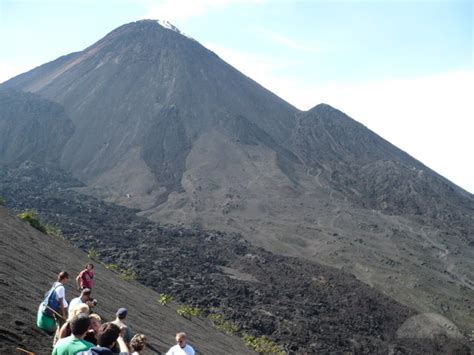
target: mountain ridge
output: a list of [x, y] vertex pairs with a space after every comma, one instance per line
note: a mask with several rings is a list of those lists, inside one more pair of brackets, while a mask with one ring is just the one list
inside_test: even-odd
[[[115, 203], [141, 210], [140, 214], [156, 221], [242, 233], [250, 242], [280, 254], [301, 257], [349, 270], [360, 279], [420, 311], [440, 312], [465, 328], [474, 320], [473, 305], [463, 300], [473, 298], [473, 264], [474, 196], [451, 183], [345, 114], [327, 105], [318, 105], [306, 112], [301, 112], [230, 66], [197, 42], [148, 20], [122, 26], [83, 51], [66, 56], [6, 82], [0, 87], [28, 91], [61, 105], [76, 128], [60, 153], [59, 165], [86, 184], [75, 189]], [[17, 137], [7, 138], [28, 140], [19, 131]]]

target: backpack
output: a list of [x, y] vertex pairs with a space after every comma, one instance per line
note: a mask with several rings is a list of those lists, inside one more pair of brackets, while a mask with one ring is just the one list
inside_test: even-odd
[[44, 313], [44, 308], [45, 304], [41, 303], [39, 307], [37, 313], [37, 327], [46, 331], [48, 334], [53, 335], [56, 329], [56, 322], [54, 318], [46, 315]]
[[50, 317], [53, 317], [54, 312], [52, 311], [59, 311], [60, 309], [60, 304], [55, 291], [58, 287], [62, 286], [62, 284], [58, 284], [60, 285], [53, 286], [48, 292], [45, 297], [45, 298], [42, 303], [43, 309], [43, 314]]

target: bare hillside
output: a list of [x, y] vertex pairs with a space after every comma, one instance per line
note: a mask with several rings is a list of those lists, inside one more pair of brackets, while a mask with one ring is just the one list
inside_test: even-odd
[[[14, 350], [18, 346], [42, 355], [51, 353], [52, 338], [36, 327], [36, 310], [45, 293], [59, 271], [66, 270], [72, 275], [76, 275], [89, 260], [86, 254], [65, 241], [55, 239], [37, 231], [13, 216], [7, 209], [0, 206], [0, 351], [2, 355], [16, 354]], [[114, 273], [96, 263], [96, 275], [94, 295], [99, 301], [96, 311], [106, 320], [112, 320], [117, 309], [124, 306], [129, 310], [129, 324], [135, 332], [143, 332], [150, 340], [146, 354], [158, 354], [166, 352], [169, 347], [174, 344], [174, 334], [178, 331], [186, 331], [190, 342], [200, 354], [251, 354], [240, 338], [224, 335], [202, 320], [194, 318], [190, 321], [178, 315], [174, 306], [161, 306], [157, 303], [158, 297], [157, 293], [135, 282], [125, 282]], [[77, 292], [71, 279], [66, 288], [66, 297], [70, 300]]]

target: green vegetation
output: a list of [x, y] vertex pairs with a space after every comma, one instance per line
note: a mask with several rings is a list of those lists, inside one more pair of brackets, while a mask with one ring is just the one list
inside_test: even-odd
[[159, 298], [158, 303], [163, 306], [167, 305], [172, 299], [172, 295], [171, 297], [170, 295], [161, 293], [159, 296]]
[[122, 280], [127, 281], [133, 281], [137, 279], [137, 276], [135, 272], [131, 269], [126, 269], [122, 270], [119, 276]]
[[119, 269], [118, 265], [111, 263], [103, 263], [103, 265], [105, 268], [114, 272], [118, 272], [119, 270]]
[[238, 327], [237, 323], [223, 319], [222, 315], [216, 313], [212, 313], [207, 316], [207, 317], [211, 322], [215, 328], [224, 333], [229, 335], [233, 335], [238, 331]]
[[474, 343], [474, 330], [472, 330], [470, 335], [469, 336], [469, 340]]
[[46, 226], [41, 223], [36, 212], [35, 212], [31, 210], [28, 210], [24, 212], [17, 215], [17, 217], [31, 225], [34, 228], [38, 230], [43, 233], [47, 234], [47, 231]]
[[197, 317], [201, 317], [202, 313], [201, 309], [197, 308], [198, 307], [193, 307], [185, 305], [181, 305], [177, 307], [176, 312], [180, 315], [186, 318]]
[[[99, 257], [99, 254], [95, 248], [92, 247], [87, 250], [87, 254], [89, 258], [89, 259], [93, 260], [98, 261]], [[103, 265], [107, 268], [107, 266]]]
[[214, 324], [218, 323], [222, 321], [222, 315], [215, 313], [211, 313], [206, 317]]
[[102, 264], [105, 268], [111, 271], [118, 273], [119, 273], [120, 280], [121, 279], [125, 281], [133, 281], [137, 279], [137, 275], [133, 269], [129, 268], [125, 269], [121, 269], [117, 264], [111, 263], [104, 263], [99, 260], [99, 253], [96, 249], [92, 248], [90, 248], [87, 252], [90, 259], [97, 261]]
[[46, 226], [45, 224], [46, 232], [49, 236], [51, 236], [59, 240], [63, 240], [65, 239], [63, 234], [61, 230], [56, 226], [47, 224]]
[[47, 224], [43, 224], [40, 220], [36, 212], [32, 210], [26, 210], [26, 211], [17, 215], [17, 217], [29, 224], [34, 228], [38, 230], [43, 233], [60, 240], [64, 240], [64, 236], [61, 230], [56, 226]]
[[244, 343], [250, 348], [262, 355], [270, 354], [283, 355], [286, 353], [282, 350], [279, 345], [264, 336], [257, 337], [244, 333], [242, 336]]
[[6, 204], [6, 203], [5, 199], [0, 196], [0, 206], [5, 206]]

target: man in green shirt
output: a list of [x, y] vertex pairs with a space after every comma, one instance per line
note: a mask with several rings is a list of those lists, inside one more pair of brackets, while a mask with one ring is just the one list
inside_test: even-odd
[[80, 314], [71, 321], [71, 327], [72, 335], [68, 337], [59, 340], [56, 344], [53, 350], [52, 355], [74, 355], [78, 352], [88, 350], [95, 345], [84, 340], [83, 340], [89, 328], [90, 324], [90, 320], [88, 316], [84, 314]]

